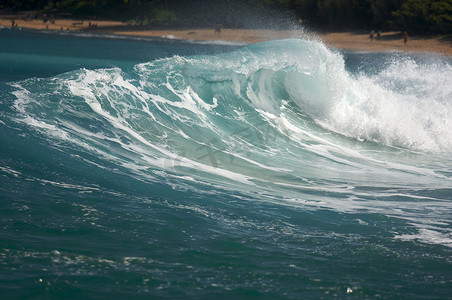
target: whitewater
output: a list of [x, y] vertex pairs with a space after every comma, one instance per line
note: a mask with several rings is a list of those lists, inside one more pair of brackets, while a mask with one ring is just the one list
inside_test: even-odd
[[[0, 289], [9, 297], [82, 297], [89, 298], [157, 297], [226, 298], [323, 298], [446, 299], [452, 291], [452, 64], [450, 58], [431, 54], [371, 53], [340, 52], [314, 39], [286, 39], [244, 46], [210, 45], [172, 41], [133, 41], [84, 37], [53, 36], [0, 30], [6, 38], [51, 41], [54, 49], [18, 54], [12, 44], [0, 53], [0, 63], [13, 69], [23, 60], [28, 67], [11, 75], [2, 67], [0, 126], [0, 190], [1, 212]], [[102, 47], [122, 42], [117, 54], [99, 58], [83, 57], [64, 46], [70, 37], [72, 45], [89, 43]], [[145, 47], [152, 57], [125, 58], [135, 47]], [[45, 64], [49, 73], [42, 77], [29, 66]]]

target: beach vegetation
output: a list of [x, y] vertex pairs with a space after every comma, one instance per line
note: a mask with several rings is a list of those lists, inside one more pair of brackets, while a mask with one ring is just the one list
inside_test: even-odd
[[152, 19], [150, 19], [148, 23], [152, 23], [159, 22], [159, 23], [164, 22], [174, 22], [177, 20], [177, 16], [175, 12], [171, 10], [165, 9], [158, 9], [154, 11]]
[[415, 0], [408, 0], [403, 3], [399, 9], [393, 12], [393, 16], [397, 19], [397, 23], [400, 27], [412, 29], [412, 30], [422, 32], [432, 32], [452, 33], [452, 0], [447, 1], [435, 0], [431, 1]]
[[42, 12], [63, 13], [70, 14], [74, 16], [92, 16], [122, 20], [141, 20], [137, 23], [141, 25], [194, 26], [203, 26], [217, 24], [232, 27], [270, 27], [287, 26], [287, 19], [292, 19], [293, 23], [299, 20], [306, 26], [331, 30], [358, 29], [366, 29], [385, 30], [389, 29], [406, 30], [413, 32], [429, 32], [441, 34], [452, 34], [452, 0], [226, 0], [212, 0], [208, 1], [196, 0], [187, 1], [179, 0], [3, 0], [0, 8], [16, 10], [33, 10]]

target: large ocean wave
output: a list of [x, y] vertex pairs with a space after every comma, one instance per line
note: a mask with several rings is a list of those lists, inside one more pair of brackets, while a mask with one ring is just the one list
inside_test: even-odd
[[[327, 207], [343, 211], [372, 210], [404, 218], [425, 229], [425, 224], [439, 236], [442, 244], [451, 245], [450, 232], [438, 219], [444, 219], [448, 209], [431, 214], [429, 221], [419, 215], [430, 204], [444, 196], [424, 195], [424, 191], [433, 186], [439, 190], [451, 188], [452, 121], [452, 66], [440, 57], [429, 62], [396, 55], [377, 70], [352, 72], [346, 69], [343, 55], [318, 41], [289, 39], [251, 45], [235, 51], [211, 56], [170, 57], [136, 65], [132, 72], [117, 68], [92, 70], [80, 69], [49, 78], [33, 78], [13, 83], [15, 121], [30, 126], [58, 149], [101, 168], [151, 182], [177, 178], [179, 188], [193, 188], [192, 181], [210, 187], [256, 194], [288, 204]], [[396, 201], [393, 197], [417, 199], [416, 207]], [[310, 194], [311, 201], [302, 201], [299, 194]], [[389, 200], [371, 201], [377, 189], [379, 198]]]

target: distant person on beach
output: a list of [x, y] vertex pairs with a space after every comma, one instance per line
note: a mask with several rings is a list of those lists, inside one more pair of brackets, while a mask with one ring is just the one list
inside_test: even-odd
[[374, 34], [374, 30], [372, 30], [369, 37], [370, 37], [371, 43], [373, 41], [375, 33]]
[[221, 25], [216, 25], [215, 29], [215, 33], [220, 34], [221, 32]]
[[408, 36], [407, 32], [405, 30], [403, 33], [403, 38], [404, 44], [407, 44]]
[[11, 26], [14, 27], [15, 27], [15, 21], [14, 17], [11, 21]]
[[377, 33], [377, 35], [376, 39], [379, 40], [381, 39], [381, 32], [380, 29]]

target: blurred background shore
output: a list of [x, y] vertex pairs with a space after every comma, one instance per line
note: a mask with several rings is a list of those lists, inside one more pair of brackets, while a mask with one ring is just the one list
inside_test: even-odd
[[395, 1], [391, 0], [367, 1], [337, 0], [324, 1], [316, 0], [231, 0], [227, 1], [213, 0], [208, 2], [199, 0], [184, 1], [176, 0], [39, 0], [4, 0], [0, 5], [0, 25], [7, 28], [58, 31], [87, 31], [99, 34], [108, 34], [175, 39], [209, 41], [221, 41], [246, 44], [275, 39], [294, 38], [320, 38], [329, 46], [350, 50], [363, 51], [376, 51], [436, 52], [446, 55], [452, 55], [452, 2], [447, 0], [424, 1], [408, 0]]
[[329, 46], [341, 49], [372, 52], [387, 51], [422, 52], [434, 52], [452, 56], [452, 41], [420, 35], [409, 37], [408, 41], [404, 43], [402, 32], [392, 31], [384, 32], [378, 37], [370, 38], [370, 33], [362, 31], [324, 32], [309, 32], [299, 28], [292, 30], [252, 29], [238, 29], [222, 28], [219, 32], [212, 28], [166, 29], [151, 29], [147, 27], [128, 25], [117, 21], [101, 20], [61, 19], [57, 18], [45, 22], [41, 19], [27, 18], [22, 14], [15, 15], [0, 15], [0, 26], [19, 30], [23, 28], [37, 30], [60, 31], [79, 31], [133, 36], [166, 38], [171, 39], [208, 41], [221, 41], [248, 44], [277, 39], [294, 38], [317, 38], [322, 40]]

